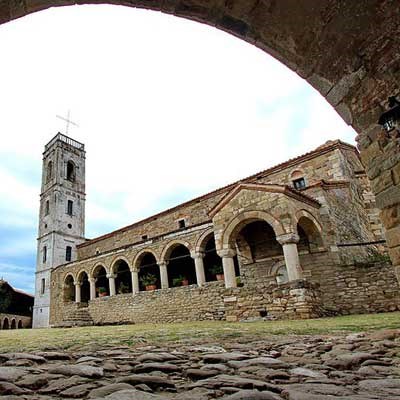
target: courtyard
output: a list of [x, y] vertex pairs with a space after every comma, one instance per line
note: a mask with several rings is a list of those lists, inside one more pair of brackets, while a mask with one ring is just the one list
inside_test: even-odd
[[113, 400], [144, 399], [257, 399], [288, 400], [357, 399], [400, 399], [399, 312], [317, 319], [288, 321], [258, 321], [242, 323], [232, 323], [211, 321], [174, 324], [148, 324], [6, 331], [0, 331], [0, 395], [8, 395], [7, 399], [93, 398]]

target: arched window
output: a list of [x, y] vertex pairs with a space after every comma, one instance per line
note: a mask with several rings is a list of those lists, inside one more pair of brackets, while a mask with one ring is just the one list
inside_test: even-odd
[[50, 182], [53, 177], [53, 162], [51, 161], [49, 161], [47, 165], [46, 176], [46, 183]]
[[75, 180], [76, 174], [75, 170], [75, 166], [73, 162], [72, 161], [68, 161], [67, 166], [67, 172], [66, 176], [68, 181], [74, 182]]
[[43, 251], [42, 255], [43, 257], [42, 259], [43, 263], [46, 263], [47, 259], [47, 246], [45, 246], [43, 247]]
[[306, 187], [306, 183], [305, 179], [304, 174], [302, 171], [298, 170], [292, 172], [290, 178], [294, 188], [298, 190], [304, 189]]

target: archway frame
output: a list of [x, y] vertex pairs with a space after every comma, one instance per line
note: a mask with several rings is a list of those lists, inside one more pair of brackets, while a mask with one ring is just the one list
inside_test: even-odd
[[271, 226], [276, 236], [283, 235], [287, 233], [284, 228], [280, 221], [267, 212], [258, 210], [251, 211], [245, 211], [239, 214], [232, 218], [223, 231], [221, 243], [222, 247], [217, 250], [228, 249], [233, 249], [232, 242], [234, 235], [239, 233], [242, 228], [252, 222], [259, 220], [264, 221]]
[[141, 261], [146, 254], [151, 254], [155, 259], [157, 264], [159, 263], [158, 256], [156, 252], [152, 249], [148, 248], [144, 248], [146, 249], [143, 249], [134, 256], [132, 263], [131, 271], [139, 271]]
[[168, 262], [168, 258], [169, 258], [171, 253], [177, 246], [181, 245], [187, 248], [191, 255], [193, 254], [193, 246], [187, 241], [179, 239], [175, 239], [167, 243], [164, 247], [161, 254], [160, 259], [160, 263], [164, 262]]

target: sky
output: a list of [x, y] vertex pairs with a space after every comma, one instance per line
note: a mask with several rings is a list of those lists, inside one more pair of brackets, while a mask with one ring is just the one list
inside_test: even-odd
[[108, 5], [62, 7], [39, 12], [0, 26], [1, 64], [0, 111], [0, 276], [17, 288], [33, 293], [43, 146], [58, 132], [65, 133], [66, 125], [56, 115], [66, 116], [71, 110], [71, 118], [79, 127], [71, 127], [68, 135], [86, 145], [86, 237], [92, 238], [129, 224], [313, 149], [328, 140], [339, 139], [354, 144], [355, 132], [343, 122], [330, 105], [306, 82], [273, 58], [257, 48], [226, 33], [199, 23], [151, 11]]

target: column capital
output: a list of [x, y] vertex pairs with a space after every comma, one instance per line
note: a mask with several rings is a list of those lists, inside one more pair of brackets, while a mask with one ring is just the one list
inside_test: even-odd
[[138, 273], [139, 272], [139, 268], [135, 267], [131, 267], [133, 268], [130, 268], [130, 272], [133, 273]]
[[162, 261], [164, 262], [159, 262], [158, 264], [160, 268], [163, 267], [167, 267], [168, 263], [168, 261]]
[[90, 283], [94, 283], [98, 280], [97, 279], [93, 277], [89, 277], [88, 280]]
[[83, 284], [80, 282], [74, 282], [74, 284], [77, 288], [77, 286], [81, 286]]
[[232, 258], [236, 255], [236, 251], [233, 249], [227, 248], [229, 249], [223, 249], [217, 250], [217, 253], [220, 257], [225, 258]]
[[196, 258], [204, 258], [205, 254], [205, 252], [199, 251], [201, 252], [192, 251], [191, 254], [191, 258], [195, 259]]
[[277, 241], [282, 245], [289, 244], [296, 244], [298, 243], [300, 239], [298, 234], [296, 233], [288, 233], [286, 234], [280, 235], [276, 237]]
[[109, 279], [115, 279], [116, 278], [116, 274], [108, 274], [105, 276]]

